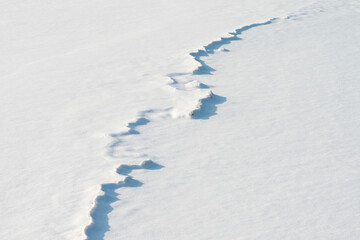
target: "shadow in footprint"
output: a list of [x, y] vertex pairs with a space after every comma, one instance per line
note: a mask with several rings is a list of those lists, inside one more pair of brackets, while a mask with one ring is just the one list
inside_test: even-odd
[[85, 233], [87, 237], [87, 240], [103, 240], [106, 232], [110, 230], [109, 219], [108, 215], [113, 209], [111, 206], [111, 204], [119, 200], [118, 196], [119, 194], [115, 192], [120, 188], [128, 187], [133, 188], [140, 187], [144, 184], [128, 175], [133, 170], [137, 169], [141, 169], [156, 170], [164, 167], [150, 160], [149, 160], [143, 162], [139, 165], [121, 165], [117, 170], [118, 173], [122, 175], [126, 175], [125, 180], [117, 183], [110, 183], [101, 185], [101, 189], [104, 193], [104, 194], [96, 198], [95, 205], [90, 214], [92, 219], [92, 223], [86, 228]]
[[115, 157], [116, 147], [118, 147], [123, 141], [122, 137], [123, 138], [124, 136], [137, 135], [141, 133], [136, 129], [138, 126], [142, 126], [146, 125], [151, 121], [143, 117], [140, 118], [138, 118], [135, 122], [131, 122], [127, 124], [128, 129], [126, 132], [120, 133], [113, 133], [109, 135], [113, 138], [114, 138], [114, 141], [110, 144], [109, 145], [109, 150], [108, 154], [113, 157]]
[[150, 121], [148, 119], [144, 118], [139, 118], [134, 122], [128, 123], [127, 127], [130, 129], [126, 132], [122, 133], [118, 133], [110, 134], [111, 137], [118, 138], [123, 136], [132, 135], [137, 135], [140, 133], [135, 129], [139, 126], [147, 125]]
[[212, 94], [211, 97], [207, 98], [201, 100], [201, 106], [200, 108], [193, 111], [192, 116], [193, 119], [208, 119], [212, 116], [216, 115], [217, 107], [217, 105], [221, 104], [225, 102], [226, 102], [226, 97], [223, 97], [218, 95]]
[[200, 83], [199, 86], [200, 89], [208, 89], [211, 87], [203, 83]]
[[140, 165], [121, 165], [117, 168], [116, 172], [121, 175], [125, 175], [126, 176], [132, 172], [132, 170], [141, 169], [155, 170], [163, 168], [163, 166], [156, 163], [152, 161], [145, 161]]

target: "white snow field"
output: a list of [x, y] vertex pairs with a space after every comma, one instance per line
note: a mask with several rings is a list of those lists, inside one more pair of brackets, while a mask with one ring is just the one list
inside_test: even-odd
[[292, 2], [283, 0], [222, 1], [218, 0], [148, 1], [111, 0], [47, 1], [5, 0], [0, 2], [0, 168], [0, 239], [13, 240], [86, 239], [90, 240], [117, 239], [133, 240], [290, 239], [360, 239], [360, 148], [360, 78], [360, 2], [353, 0], [308, 0]]

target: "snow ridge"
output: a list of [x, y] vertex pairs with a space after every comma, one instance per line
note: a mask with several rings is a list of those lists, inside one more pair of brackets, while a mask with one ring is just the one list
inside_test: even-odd
[[[118, 200], [117, 190], [124, 187], [140, 187], [144, 184], [141, 181], [134, 179], [129, 175], [133, 170], [156, 170], [165, 167], [154, 162], [145, 154], [141, 154], [136, 151], [131, 151], [125, 147], [128, 138], [140, 134], [138, 127], [148, 125], [152, 119], [167, 119], [175, 116], [171, 112], [175, 108], [168, 108], [157, 110], [151, 109], [140, 112], [136, 120], [127, 124], [127, 131], [119, 133], [113, 133], [109, 135], [113, 140], [108, 146], [108, 156], [115, 158], [147, 159], [136, 165], [120, 165], [115, 171], [124, 179], [115, 183], [105, 183], [100, 185], [101, 192], [96, 198], [93, 206], [90, 212], [91, 221], [84, 231], [87, 240], [100, 240], [104, 239], [105, 233], [110, 230], [108, 214], [114, 209], [110, 205]], [[217, 109], [216, 105], [224, 103], [227, 98], [213, 94], [207, 85], [191, 78], [197, 75], [210, 75], [216, 70], [208, 66], [202, 58], [215, 53], [219, 50], [229, 52], [225, 49], [220, 49], [225, 45], [242, 39], [238, 36], [242, 33], [253, 28], [270, 24], [278, 19], [277, 17], [265, 22], [248, 25], [229, 33], [230, 37], [224, 37], [218, 40], [212, 42], [195, 52], [189, 53], [199, 64], [195, 70], [190, 73], [172, 73], [167, 75], [171, 81], [169, 85], [179, 91], [195, 93], [197, 97], [197, 102], [186, 111], [182, 115], [196, 119], [208, 119], [216, 114]]]

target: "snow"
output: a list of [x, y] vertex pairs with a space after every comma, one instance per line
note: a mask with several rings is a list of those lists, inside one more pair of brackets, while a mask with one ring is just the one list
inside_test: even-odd
[[358, 27], [360, 7], [357, 1], [303, 1], [299, 3], [278, 0], [266, 1], [196, 1], [60, 1], [20, 1], [2, 1], [0, 10], [1, 50], [0, 126], [1, 190], [0, 235], [2, 239], [306, 239], [357, 239], [360, 233], [358, 213], [359, 151], [359, 70], [360, 32]]

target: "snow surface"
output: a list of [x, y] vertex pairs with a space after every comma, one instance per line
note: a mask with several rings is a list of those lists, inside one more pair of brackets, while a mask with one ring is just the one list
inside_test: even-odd
[[356, 1], [322, 1], [308, 0], [297, 3], [279, 0], [235, 1], [109, 1], [1, 1], [0, 6], [1, 53], [0, 124], [1, 190], [0, 239], [358, 239], [360, 235], [359, 200], [359, 123], [360, 85], [359, 81], [360, 43], [360, 4]]

